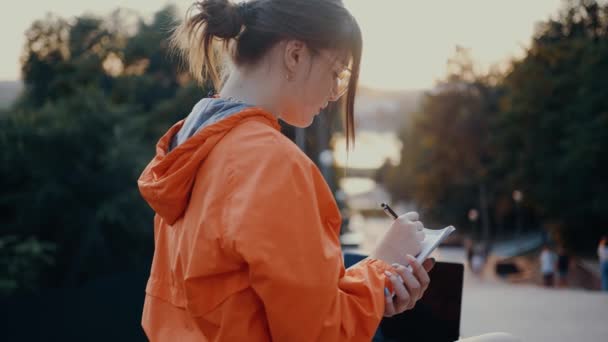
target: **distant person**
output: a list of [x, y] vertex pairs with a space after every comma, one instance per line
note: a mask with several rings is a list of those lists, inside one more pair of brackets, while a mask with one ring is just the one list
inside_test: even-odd
[[557, 263], [558, 279], [558, 286], [563, 287], [568, 286], [568, 278], [570, 262], [570, 256], [568, 252], [565, 247], [561, 246], [558, 251]]
[[608, 236], [606, 235], [601, 238], [599, 243], [598, 250], [598, 255], [600, 264], [601, 276], [601, 283], [603, 291], [608, 291]]
[[545, 287], [552, 287], [554, 282], [554, 278], [556, 262], [554, 252], [550, 249], [548, 245], [544, 245], [540, 257], [540, 261], [541, 271], [543, 278], [543, 283]]
[[485, 253], [483, 246], [478, 245], [473, 248], [473, 254], [471, 262], [472, 269], [473, 273], [477, 275], [481, 274], [485, 265], [486, 260]]

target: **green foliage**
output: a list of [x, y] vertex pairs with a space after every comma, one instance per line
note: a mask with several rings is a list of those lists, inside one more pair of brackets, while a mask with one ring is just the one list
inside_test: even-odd
[[[129, 107], [117, 107], [108, 102], [99, 89], [78, 89], [74, 95], [46, 105], [36, 110], [17, 112], [6, 120], [0, 136], [0, 147], [5, 153], [0, 173], [6, 190], [0, 197], [3, 213], [3, 233], [38, 236], [57, 245], [57, 272], [48, 281], [52, 283], [75, 282], [83, 271], [106, 272], [119, 265], [126, 266], [133, 263], [138, 254], [130, 252], [143, 249], [141, 243], [150, 241], [150, 228], [144, 223], [150, 216], [149, 209], [137, 199], [136, 179], [145, 162], [145, 156], [151, 156], [145, 150], [139, 124], [145, 121], [130, 112]], [[96, 270], [86, 267], [86, 258], [95, 256], [91, 253], [104, 255], [106, 265], [98, 265]]]
[[387, 180], [394, 199], [409, 200], [414, 199], [425, 215], [441, 222], [449, 222], [467, 230], [466, 214], [469, 209], [478, 206], [479, 185], [487, 181], [491, 152], [488, 142], [490, 135], [489, 127], [491, 115], [497, 111], [497, 105], [499, 89], [490, 84], [490, 79], [472, 75], [472, 61], [468, 51], [460, 49], [451, 66], [458, 72], [453, 74], [434, 91], [426, 94], [421, 111], [412, 115], [409, 122], [402, 130], [399, 135], [403, 142], [401, 165], [388, 171]]
[[12, 293], [20, 289], [33, 290], [37, 289], [40, 276], [48, 267], [54, 263], [54, 257], [55, 245], [47, 242], [42, 242], [32, 236], [23, 240], [13, 235], [9, 235], [0, 238], [0, 279], [0, 295], [4, 295]]
[[[550, 21], [541, 26], [526, 57], [515, 64], [504, 80], [506, 94], [502, 101], [503, 106], [496, 128], [501, 134], [498, 145], [505, 156], [497, 166], [507, 177], [510, 183], [523, 185], [538, 215], [557, 229], [561, 239], [575, 247], [590, 249], [594, 247], [601, 232], [606, 230], [608, 199], [608, 182], [605, 177], [608, 167], [608, 99], [604, 90], [608, 87], [608, 3], [601, 8], [596, 2], [582, 1], [572, 7], [565, 9], [558, 20]], [[508, 153], [513, 143], [519, 153]]]
[[27, 33], [22, 68], [25, 88], [16, 105], [0, 114], [0, 186], [4, 189], [0, 194], [0, 261], [7, 271], [0, 275], [0, 289], [4, 295], [22, 291], [32, 291], [49, 286], [76, 285], [106, 273], [149, 266], [153, 246], [152, 211], [140, 197], [136, 181], [147, 162], [152, 158], [156, 141], [170, 126], [187, 115], [195, 103], [209, 91], [192, 83], [169, 55], [166, 42], [175, 11], [173, 7], [167, 7], [156, 14], [151, 22], [137, 19], [136, 29], [130, 32], [126, 14], [117, 10], [109, 19], [82, 16], [70, 22], [51, 16], [33, 23]]

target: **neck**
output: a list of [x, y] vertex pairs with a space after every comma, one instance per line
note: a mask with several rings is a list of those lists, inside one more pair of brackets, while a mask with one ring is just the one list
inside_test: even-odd
[[279, 93], [278, 91], [279, 87], [270, 75], [253, 70], [245, 73], [235, 68], [230, 74], [220, 92], [220, 97], [228, 98], [229, 97], [242, 102], [262, 108], [278, 118], [280, 115], [279, 103], [277, 101]]

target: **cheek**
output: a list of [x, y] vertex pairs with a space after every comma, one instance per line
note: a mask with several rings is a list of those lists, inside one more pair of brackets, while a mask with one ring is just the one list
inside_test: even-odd
[[319, 109], [328, 101], [332, 85], [327, 73], [325, 70], [320, 71], [313, 69], [307, 77], [294, 84], [293, 92], [290, 97], [291, 99], [290, 113], [308, 118], [308, 116], [319, 113]]
[[295, 95], [295, 100], [299, 107], [304, 111], [311, 111], [317, 110], [324, 100], [325, 101], [326, 96], [325, 89], [324, 90], [325, 85], [321, 84], [317, 80], [310, 78], [304, 82], [298, 87], [299, 89]]
[[314, 79], [311, 76], [311, 81], [309, 87], [308, 86], [310, 97], [309, 95], [310, 100], [315, 102], [315, 105], [322, 105], [328, 98], [330, 94], [332, 85], [326, 74], [315, 75]]

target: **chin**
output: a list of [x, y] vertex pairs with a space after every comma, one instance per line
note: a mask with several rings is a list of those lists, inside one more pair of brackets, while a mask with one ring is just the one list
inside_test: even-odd
[[286, 122], [289, 124], [295, 127], [300, 128], [306, 128], [310, 126], [313, 122], [312, 118], [311, 120], [305, 121], [301, 121], [290, 123], [292, 122]]
[[283, 121], [292, 126], [300, 128], [306, 128], [310, 126], [313, 122], [314, 118], [317, 114], [312, 114], [304, 117], [288, 115], [282, 115], [281, 118]]

